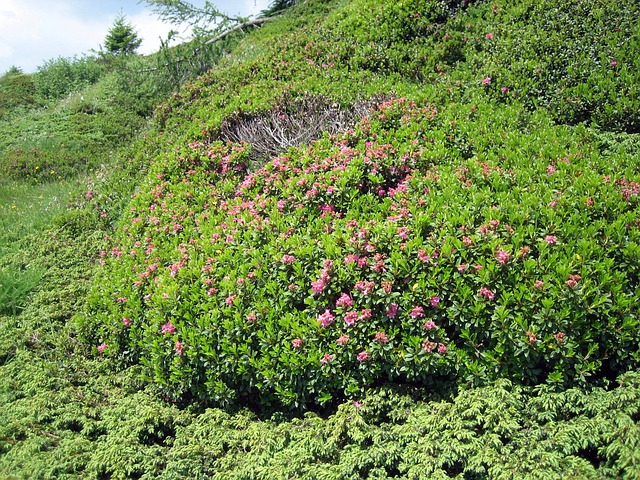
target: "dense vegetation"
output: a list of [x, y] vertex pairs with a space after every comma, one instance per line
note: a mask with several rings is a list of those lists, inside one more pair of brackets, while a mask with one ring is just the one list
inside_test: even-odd
[[[190, 73], [181, 67], [160, 87], [157, 66], [187, 54], [185, 47], [150, 58], [56, 60], [33, 77], [11, 70], [0, 79], [0, 119], [1, 220], [9, 227], [0, 239], [0, 475], [9, 478], [631, 478], [640, 476], [639, 275], [640, 263], [639, 81], [640, 7], [632, 1], [569, 2], [520, 0], [460, 2], [395, 1], [276, 2], [278, 16], [237, 43], [237, 36], [211, 48], [207, 62], [194, 62], [192, 75], [215, 60], [217, 65], [162, 102], [158, 99]], [[41, 86], [46, 76], [73, 75], [73, 90], [52, 93]], [[16, 233], [27, 225], [33, 232], [25, 238]]]

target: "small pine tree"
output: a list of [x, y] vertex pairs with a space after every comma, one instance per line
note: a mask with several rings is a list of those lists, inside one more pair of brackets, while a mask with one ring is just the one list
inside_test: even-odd
[[135, 52], [143, 40], [138, 37], [137, 33], [131, 24], [127, 23], [124, 15], [120, 14], [115, 20], [113, 25], [110, 29], [105, 39], [105, 48], [108, 53], [116, 55], [123, 55], [135, 53]]

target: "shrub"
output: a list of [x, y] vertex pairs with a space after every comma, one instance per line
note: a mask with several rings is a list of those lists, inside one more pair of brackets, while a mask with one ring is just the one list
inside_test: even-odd
[[60, 57], [46, 61], [43, 65], [38, 67], [38, 71], [33, 78], [37, 95], [46, 100], [52, 100], [59, 99], [66, 95], [96, 82], [100, 77], [102, 73], [102, 68], [94, 58], [90, 57], [79, 57], [67, 58]]
[[35, 87], [31, 76], [23, 74], [20, 69], [14, 67], [0, 77], [0, 119], [9, 111], [17, 107], [34, 105], [35, 101]]
[[245, 401], [257, 406], [321, 404], [336, 396], [355, 395], [381, 381], [426, 385], [444, 382], [479, 384], [504, 376], [525, 383], [551, 382], [567, 385], [609, 377], [638, 365], [638, 273], [634, 261], [638, 254], [638, 179], [625, 163], [629, 158], [599, 157], [590, 145], [588, 132], [556, 129], [539, 116], [523, 122], [517, 110], [478, 106], [441, 108], [402, 99], [388, 101], [345, 135], [331, 136], [276, 158], [255, 172], [247, 173], [247, 146], [192, 141], [154, 165], [143, 189], [136, 194], [115, 245], [102, 255], [107, 267], [93, 292], [85, 333], [95, 346], [127, 362], [142, 360], [152, 378], [174, 397], [207, 399], [221, 405]]

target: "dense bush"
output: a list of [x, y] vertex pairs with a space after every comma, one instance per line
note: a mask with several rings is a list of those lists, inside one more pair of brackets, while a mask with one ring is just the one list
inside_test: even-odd
[[94, 83], [100, 78], [103, 73], [103, 69], [95, 58], [84, 56], [80, 58], [76, 57], [70, 58], [59, 57], [59, 58], [46, 61], [43, 65], [38, 67], [37, 73], [32, 77], [35, 85], [37, 94], [42, 98], [46, 100], [54, 100], [59, 99], [68, 94], [77, 91]]
[[27, 106], [31, 105], [35, 103], [35, 88], [31, 75], [25, 75], [20, 69], [14, 67], [0, 77], [0, 119], [9, 111], [18, 107]]
[[225, 404], [245, 398], [265, 405], [323, 403], [337, 393], [361, 394], [364, 388], [383, 380], [425, 385], [440, 380], [477, 384], [505, 376], [526, 383], [551, 382], [564, 384], [613, 376], [639, 364], [637, 327], [639, 232], [637, 217], [639, 183], [630, 158], [598, 156], [585, 130], [572, 131], [551, 126], [542, 116], [525, 121], [517, 110], [451, 106], [446, 110], [401, 99], [386, 102], [353, 130], [287, 153], [256, 171], [246, 173], [247, 147], [231, 144], [192, 142], [156, 162], [132, 205], [112, 250], [102, 253], [107, 267], [95, 290], [89, 328], [99, 350], [146, 364], [150, 375], [173, 395], [192, 395]]

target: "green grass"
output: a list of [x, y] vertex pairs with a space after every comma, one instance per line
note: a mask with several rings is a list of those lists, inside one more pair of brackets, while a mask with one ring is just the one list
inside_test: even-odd
[[27, 182], [13, 182], [0, 184], [0, 314], [18, 314], [23, 308], [28, 295], [39, 283], [46, 270], [45, 266], [34, 266], [27, 253], [33, 246], [28, 244], [39, 237], [65, 209], [71, 195], [78, 190], [78, 181], [65, 180], [33, 185]]
[[12, 250], [12, 246], [27, 235], [43, 229], [55, 218], [64, 211], [71, 194], [78, 192], [79, 184], [77, 180], [60, 180], [52, 182], [33, 185], [25, 182], [13, 182], [0, 184], [0, 256]]

